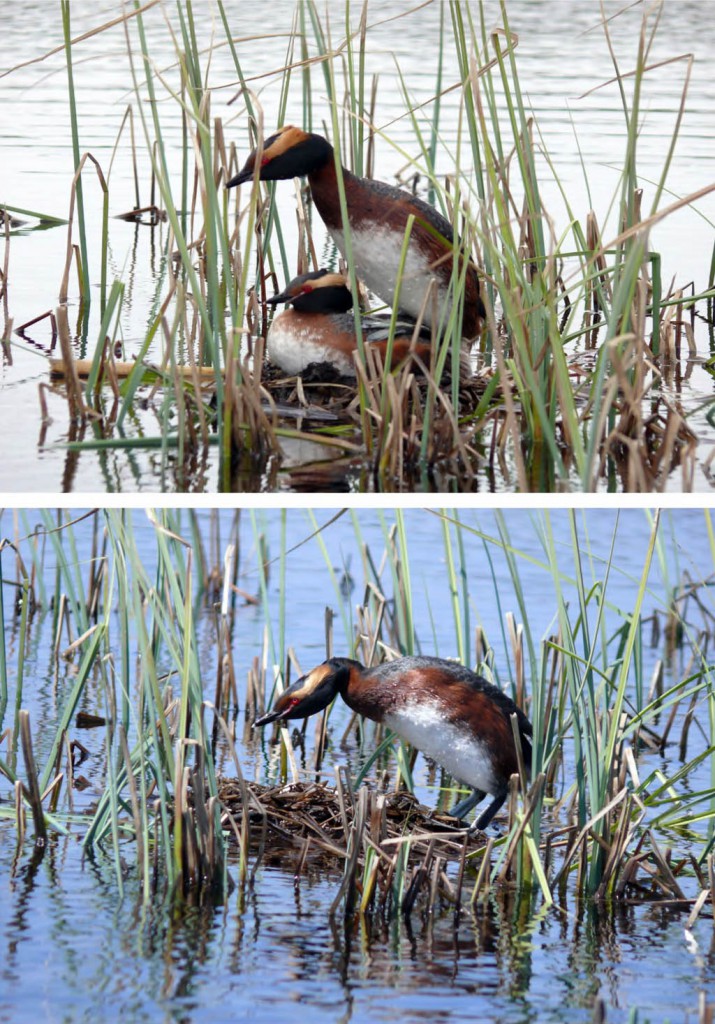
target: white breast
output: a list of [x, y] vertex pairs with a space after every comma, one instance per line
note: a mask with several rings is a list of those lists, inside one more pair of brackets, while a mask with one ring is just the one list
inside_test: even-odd
[[[357, 229], [351, 231], [352, 254], [357, 275], [373, 293], [390, 305], [394, 305], [394, 297], [400, 263], [403, 238], [397, 233], [387, 229], [378, 228], [368, 232]], [[421, 257], [414, 247], [409, 247], [400, 286], [399, 309], [416, 319], [420, 313], [430, 282], [434, 277], [425, 259]], [[331, 234], [339, 251], [346, 259], [344, 233], [340, 230], [332, 229]], [[440, 318], [447, 295], [447, 288], [438, 285], [437, 295]], [[431, 301], [425, 311], [424, 323], [429, 326], [433, 321]]]
[[297, 375], [303, 372], [311, 362], [330, 362], [343, 376], [355, 376], [355, 367], [351, 357], [316, 340], [315, 334], [308, 325], [301, 326], [291, 317], [284, 318], [283, 314], [274, 318], [268, 333], [266, 347], [269, 360], [289, 375]]
[[385, 715], [384, 723], [402, 738], [441, 765], [459, 781], [495, 796], [500, 787], [492, 774], [491, 759], [487, 746], [474, 738], [466, 728], [445, 721], [441, 706], [432, 702], [413, 702], [400, 709]]

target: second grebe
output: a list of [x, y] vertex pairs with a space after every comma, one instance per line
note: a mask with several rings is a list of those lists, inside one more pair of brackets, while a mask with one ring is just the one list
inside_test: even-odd
[[[342, 275], [322, 269], [295, 277], [281, 293], [266, 300], [271, 304], [286, 303], [293, 307], [274, 317], [267, 335], [266, 348], [269, 360], [287, 374], [300, 375], [311, 363], [330, 363], [343, 376], [355, 377], [354, 353], [359, 351], [352, 308], [353, 298], [347, 279]], [[431, 336], [424, 328], [413, 345], [414, 324], [398, 322], [392, 347], [391, 370], [403, 362], [412, 349], [429, 367], [431, 349]], [[380, 351], [384, 367], [387, 354], [387, 343], [390, 317], [369, 315], [361, 318], [364, 344]]]
[[[358, 177], [343, 167], [342, 171], [351, 237], [352, 259], [357, 276], [384, 302], [393, 305], [404, 236], [409, 216], [415, 216], [399, 292], [399, 310], [415, 321], [419, 316], [428, 286], [433, 278], [437, 284], [438, 323], [444, 317], [452, 271], [454, 238], [452, 225], [432, 206], [402, 189], [371, 179]], [[340, 253], [347, 258], [333, 148], [325, 138], [293, 126], [286, 126], [264, 141], [259, 176], [261, 180], [270, 181], [307, 175], [313, 200]], [[476, 267], [469, 258], [466, 268], [460, 261], [460, 268], [465, 274], [463, 310], [461, 332], [464, 339], [471, 342], [480, 334], [485, 315]], [[254, 149], [247, 159], [243, 169], [226, 184], [230, 187], [252, 180], [257, 153]], [[427, 326], [433, 325], [433, 309], [428, 302], [423, 319]]]
[[477, 674], [457, 663], [433, 657], [403, 657], [368, 670], [353, 659], [333, 658], [316, 667], [280, 695], [269, 712], [255, 721], [254, 727], [306, 717], [325, 709], [338, 694], [352, 710], [384, 725], [442, 766], [458, 780], [472, 787], [473, 793], [455, 806], [450, 813], [461, 818], [488, 794], [493, 798], [472, 827], [483, 830], [503, 805], [507, 796], [509, 779], [519, 769], [510, 716], [516, 714], [525, 766], [530, 769], [532, 727], [526, 716], [506, 694]]

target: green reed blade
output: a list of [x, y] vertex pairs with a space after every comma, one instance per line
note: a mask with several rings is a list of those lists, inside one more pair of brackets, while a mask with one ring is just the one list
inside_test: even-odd
[[[68, 0], [61, 0], [61, 9], [64, 41], [68, 80], [68, 96], [69, 100], [73, 155], [75, 172], [79, 170], [80, 160], [79, 126], [77, 112], [72, 55], [70, 4]], [[81, 253], [84, 301], [89, 304], [91, 297], [91, 289], [89, 273], [89, 262], [86, 231], [82, 181], [80, 176], [77, 181], [76, 193], [77, 199], [77, 212], [80, 240], [80, 249]]]

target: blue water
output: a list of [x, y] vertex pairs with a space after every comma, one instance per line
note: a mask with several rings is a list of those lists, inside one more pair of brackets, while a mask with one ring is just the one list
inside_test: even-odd
[[[688, 911], [647, 905], [592, 909], [571, 902], [528, 920], [506, 893], [493, 892], [487, 908], [464, 914], [456, 932], [450, 908], [386, 925], [368, 921], [345, 933], [330, 929], [326, 912], [335, 895], [339, 874], [308, 865], [296, 886], [294, 854], [283, 868], [262, 864], [252, 890], [232, 893], [225, 907], [190, 909], [177, 915], [159, 901], [142, 910], [132, 871], [134, 848], [128, 844], [122, 896], [109, 861], [82, 859], [78, 826], [66, 837], [55, 837], [34, 865], [30, 838], [16, 856], [9, 786], [0, 785], [0, 1021], [229, 1021], [233, 1020], [290, 1021], [308, 1009], [314, 1021], [591, 1021], [594, 997], [603, 998], [609, 1022], [628, 1022], [630, 1008], [639, 1008], [639, 1021], [695, 1021], [701, 993], [712, 1002], [715, 985], [712, 920], [705, 910], [690, 935], [684, 930]], [[335, 609], [336, 651], [347, 650], [338, 601], [327, 568], [349, 565], [355, 588], [345, 605], [359, 604], [364, 588], [360, 541], [367, 544], [378, 565], [396, 513], [361, 510], [335, 519], [322, 533], [328, 561], [320, 551], [308, 512], [294, 510], [242, 513], [237, 535], [230, 534], [231, 513], [196, 513], [205, 545], [213, 527], [219, 561], [229, 539], [240, 542], [240, 588], [253, 595], [260, 589], [255, 540], [262, 533], [270, 559], [277, 557], [285, 533], [286, 639], [305, 670], [324, 657], [324, 608]], [[463, 534], [472, 621], [483, 626], [494, 649], [494, 670], [508, 687], [511, 660], [501, 636], [505, 613], [517, 609], [504, 549], [490, 539], [507, 529], [527, 599], [527, 624], [536, 644], [553, 630], [555, 592], [538, 536], [550, 525], [559, 548], [559, 565], [567, 592], [575, 558], [568, 513], [462, 511], [459, 518], [476, 532]], [[590, 510], [574, 514], [586, 579], [601, 578], [616, 524], [615, 552], [608, 589], [608, 624], [617, 622], [614, 608], [632, 608], [649, 537], [649, 519], [643, 511]], [[404, 512], [417, 631], [425, 653], [455, 654], [440, 518], [427, 510]], [[642, 615], [664, 609], [669, 589], [687, 573], [693, 582], [710, 580], [714, 559], [703, 511], [665, 512]], [[30, 631], [22, 705], [30, 710], [39, 760], [75, 670], [73, 663], [53, 664], [51, 616], [37, 614]], [[234, 625], [234, 657], [242, 711], [247, 668], [261, 650], [266, 619], [262, 605], [239, 608]], [[269, 744], [243, 729], [239, 712], [237, 748], [247, 777], [265, 781], [270, 767]], [[199, 608], [197, 626], [207, 700], [213, 697], [216, 655], [212, 613]], [[17, 622], [12, 619], [12, 560], [2, 553], [11, 710], [17, 649]], [[338, 746], [345, 712], [336, 704], [325, 766], [326, 777], [355, 754]], [[151, 570], [156, 558], [155, 528], [141, 511], [131, 513], [145, 567]], [[91, 753], [81, 772], [99, 784], [103, 760], [103, 731], [76, 733]], [[703, 611], [690, 604], [686, 618], [693, 636], [713, 612], [711, 589], [698, 591]], [[436, 804], [435, 778], [419, 757], [414, 774], [420, 800]], [[0, 536], [20, 537], [37, 522], [37, 512], [17, 521], [7, 512], [0, 517]], [[76, 527], [78, 567], [86, 578], [91, 547], [89, 523]], [[641, 755], [638, 767], [674, 770], [678, 751], [670, 745], [664, 755]], [[279, 562], [272, 563], [269, 586], [270, 619], [278, 627]], [[687, 644], [666, 669], [666, 681], [682, 679], [690, 662]], [[688, 753], [693, 757], [702, 742], [697, 720], [707, 729], [707, 709], [699, 703]], [[646, 684], [664, 645], [643, 646], [643, 671]], [[709, 759], [691, 779], [695, 790], [709, 785]], [[78, 811], [89, 806], [97, 795], [93, 787], [74, 798]], [[689, 848], [676, 834], [661, 834], [662, 847], [675, 841], [681, 854]], [[49, 588], [54, 578], [54, 555], [47, 552], [44, 575]], [[102, 700], [88, 688], [86, 710], [101, 710]], [[315, 512], [319, 526], [334, 517], [328, 509]], [[188, 537], [188, 514], [174, 524]], [[22, 555], [29, 560], [28, 542], [20, 540]], [[485, 552], [491, 552], [496, 591]], [[10, 709], [0, 731], [13, 724]]]
[[[234, 898], [225, 909], [190, 909], [174, 920], [162, 905], [142, 909], [128, 896], [120, 898], [108, 870], [80, 864], [77, 846], [60, 842], [33, 873], [25, 861], [1, 902], [0, 1020], [17, 1022], [118, 1021], [191, 1021], [215, 1024], [238, 1020], [289, 1022], [308, 1012], [313, 1022], [425, 1021], [589, 1022], [596, 994], [605, 999], [609, 1021], [627, 1020], [629, 1007], [640, 1007], [639, 1021], [697, 1021], [698, 991], [712, 994], [715, 983], [711, 921], [702, 918], [691, 937], [684, 937], [682, 915], [645, 906], [615, 912], [555, 911], [529, 929], [515, 921], [508, 900], [495, 899], [474, 917], [464, 915], [456, 931], [451, 913], [381, 927], [330, 930], [325, 913], [335, 885], [305, 877], [296, 891], [290, 873], [264, 868], [242, 911]], [[12, 845], [6, 828], [0, 830], [0, 870], [5, 881]]]

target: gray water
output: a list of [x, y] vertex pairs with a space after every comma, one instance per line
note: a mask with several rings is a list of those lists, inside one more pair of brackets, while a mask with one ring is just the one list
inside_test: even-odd
[[[543, 139], [580, 220], [593, 205], [605, 236], [617, 234], [612, 205], [627, 137], [617, 87], [605, 84], [614, 76], [595, 3], [566, 0], [509, 4], [511, 27], [519, 36], [517, 55], [522, 87], [537, 116]], [[14, 341], [0, 361], [0, 433], [11, 440], [0, 463], [0, 489], [38, 491], [217, 490], [215, 451], [185, 479], [169, 455], [84, 452], [70, 457], [61, 446], [68, 436], [66, 399], [59, 392], [47, 395], [49, 422], [42, 425], [37, 387], [48, 382], [49, 325], [45, 321]], [[16, 69], [0, 78], [0, 203], [66, 217], [73, 171], [66, 72], [63, 52], [20, 68], [63, 44], [59, 8], [46, 4], [2, 4], [3, 69]], [[395, 61], [403, 72], [412, 102], [418, 104], [432, 96], [436, 74], [439, 7], [435, 2], [395, 21], [410, 5], [380, 0], [369, 5], [367, 72], [380, 74], [376, 120], [397, 146], [414, 153], [416, 147], [400, 90]], [[681, 134], [668, 183], [676, 199], [714, 181], [715, 137], [709, 128], [715, 95], [709, 57], [715, 50], [715, 28], [708, 2], [671, 2], [663, 8], [662, 25], [651, 54], [653, 65], [679, 54], [694, 53], [696, 57]], [[142, 203], [148, 203], [148, 166], [121, 25], [76, 45], [74, 71], [82, 151], [92, 151], [106, 174], [125, 108], [134, 105]], [[110, 176], [109, 274], [127, 282], [121, 325], [127, 359], [137, 353], [158, 298], [155, 293], [167, 233], [113, 219], [134, 205], [133, 170], [126, 134], [120, 144]], [[280, 76], [269, 73], [283, 66], [293, 11], [292, 2], [233, 1], [226, 5], [244, 72], [262, 105], [268, 131], [277, 121]], [[65, 228], [14, 231], [10, 244], [6, 315], [19, 325], [56, 306], [67, 241]], [[696, 292], [706, 287], [714, 240], [715, 200], [712, 194], [657, 226], [651, 243], [663, 253], [663, 281], [694, 282]], [[638, 166], [644, 190], [643, 208], [648, 210], [679, 108], [685, 65], [683, 61], [650, 71], [646, 80]], [[166, 20], [177, 30], [174, 6], [155, 6], [145, 15], [150, 51], [166, 84], [158, 87], [160, 114], [171, 161], [179, 159], [180, 109], [165, 91], [178, 85], [175, 53]], [[695, 486], [702, 490], [712, 486], [706, 461], [712, 449], [712, 429], [705, 417], [712, 399], [713, 380], [697, 360], [688, 362], [664, 382], [667, 393], [691, 413], [694, 432], [706, 439], [698, 448]], [[244, 156], [247, 148], [247, 118], [241, 103], [227, 105], [238, 89], [227, 47], [220, 47], [211, 58], [212, 115], [223, 118], [227, 136]], [[625, 72], [634, 66], [642, 10], [637, 6], [610, 23], [620, 67]], [[75, 38], [122, 13], [118, 3], [73, 3], [71, 32]], [[458, 98], [454, 91], [442, 99], [443, 148], [438, 155], [438, 170], [448, 172], [458, 139]], [[101, 193], [91, 170], [84, 177], [90, 236], [88, 242], [96, 294]], [[405, 156], [386, 142], [377, 141], [376, 176], [389, 181], [406, 165]], [[289, 230], [295, 219], [293, 186], [282, 182], [276, 193], [290, 255], [297, 250]], [[160, 433], [155, 401], [124, 425], [129, 436]], [[567, 224], [559, 190], [544, 172], [544, 195], [559, 234]], [[209, 46], [216, 10], [208, 5], [196, 9], [202, 46]], [[316, 126], [327, 113], [321, 68], [313, 69]], [[87, 346], [78, 342], [78, 355], [91, 355], [100, 324], [99, 302], [92, 305]], [[288, 100], [287, 120], [301, 120], [300, 84], [296, 78]], [[511, 491], [516, 484], [508, 469], [479, 486]], [[700, 319], [695, 328], [700, 358], [709, 356], [710, 338]], [[343, 5], [329, 10], [335, 42], [343, 37]], [[316, 457], [286, 443], [285, 467]], [[291, 488], [290, 479], [250, 480], [237, 486]], [[454, 58], [445, 54], [445, 86], [454, 83]], [[70, 297], [70, 325], [78, 316], [75, 280]], [[428, 129], [429, 107], [419, 115], [423, 131]], [[497, 25], [497, 6], [487, 3], [488, 16]], [[668, 483], [676, 491], [682, 486], [679, 472]], [[608, 16], [615, 15], [621, 4], [607, 3]]]
[[[495, 890], [488, 906], [454, 926], [451, 912], [331, 931], [325, 912], [335, 895], [340, 875], [309, 867], [295, 885], [291, 859], [284, 868], [262, 864], [243, 905], [235, 892], [224, 907], [185, 910], [180, 916], [160, 902], [143, 909], [129, 871], [121, 897], [111, 864], [101, 858], [81, 860], [78, 826], [52, 841], [42, 859], [33, 859], [31, 838], [16, 855], [11, 790], [0, 777], [0, 1020], [289, 1021], [308, 1013], [317, 1021], [591, 1021], [594, 996], [604, 999], [608, 1022], [628, 1022], [631, 1009], [639, 1009], [638, 1022], [696, 1021], [699, 998], [715, 1000], [715, 943], [712, 918], [703, 912], [691, 933], [684, 930], [688, 911], [646, 904], [597, 909], [572, 902], [526, 921], [509, 895]], [[232, 539], [240, 544], [240, 588], [253, 595], [259, 587], [255, 542], [262, 535], [270, 558], [277, 557], [285, 530], [287, 638], [304, 670], [323, 660], [325, 604], [339, 610], [326, 563], [339, 575], [347, 565], [355, 586], [347, 604], [354, 608], [364, 593], [361, 543], [365, 542], [378, 563], [395, 513], [364, 510], [342, 516], [322, 531], [328, 562], [312, 536], [316, 523], [302, 510], [243, 513], [237, 536], [229, 534], [231, 513], [220, 513], [218, 553]], [[577, 596], [568, 582], [575, 560], [567, 512], [506, 512], [501, 522], [494, 513], [463, 510], [460, 519], [477, 532], [463, 535], [473, 628], [480, 623], [494, 649], [494, 670], [508, 687], [511, 657], [501, 635], [507, 611], [518, 613], [504, 549], [497, 541], [500, 525], [507, 530], [528, 603], [528, 625], [537, 643], [552, 634], [556, 600], [540, 537], [549, 524], [553, 532], [567, 596], [574, 605]], [[649, 520], [643, 511], [588, 510], [575, 518], [587, 586], [601, 578], [617, 527], [606, 614], [608, 630], [619, 621], [615, 608], [632, 609], [648, 543]], [[441, 520], [426, 510], [404, 512], [416, 623], [423, 652], [455, 655]], [[643, 609], [644, 618], [664, 611], [669, 591], [680, 579], [707, 581], [715, 567], [705, 515], [697, 510], [665, 512]], [[72, 663], [53, 661], [51, 614], [36, 614], [27, 645], [23, 705], [30, 710], [40, 763], [74, 670]], [[238, 750], [245, 776], [266, 782], [273, 772], [268, 743], [242, 727], [246, 670], [261, 650], [265, 621], [261, 606], [240, 607], [234, 623], [233, 650], [239, 689]], [[210, 608], [196, 609], [206, 698], [212, 700], [216, 665], [215, 626]], [[6, 641], [10, 671], [9, 709], [13, 707], [18, 624], [11, 616], [14, 593], [7, 550], [3, 556]], [[325, 774], [353, 756], [337, 743], [346, 722], [346, 710], [336, 704]], [[145, 566], [150, 572], [157, 558], [154, 529], [142, 512], [132, 518]], [[0, 537], [22, 538], [38, 523], [38, 513], [5, 514], [0, 517]], [[642, 777], [657, 767], [670, 774], [677, 764], [677, 746], [670, 743], [663, 755], [643, 753], [638, 761]], [[437, 799], [434, 776], [421, 756], [414, 767], [417, 796], [432, 807]], [[91, 755], [82, 770], [91, 782], [101, 773], [103, 737], [89, 732], [80, 735]], [[86, 577], [91, 541], [89, 524], [76, 527], [78, 567]], [[688, 645], [666, 666], [665, 686], [681, 679], [689, 669]], [[280, 584], [276, 564], [269, 582], [270, 620], [277, 629]], [[642, 674], [648, 682], [663, 642], [651, 647], [645, 631]], [[678, 856], [700, 848], [671, 832], [658, 836], [663, 846], [674, 845]], [[709, 757], [689, 780], [694, 792], [710, 786]], [[335, 650], [346, 650], [341, 615], [335, 614]], [[77, 810], [88, 809], [97, 795], [92, 788], [75, 797]], [[698, 591], [706, 616], [714, 613], [711, 587]], [[702, 626], [701, 612], [691, 605], [687, 626], [695, 632]], [[212, 524], [208, 512], [197, 513], [205, 542]], [[43, 567], [46, 586], [54, 585], [53, 555]], [[703, 737], [695, 727], [687, 756], [694, 756]], [[103, 696], [90, 697], [84, 710], [101, 712]], [[700, 703], [695, 712], [707, 731], [707, 709]], [[316, 512], [318, 526], [329, 522], [330, 511]]]

